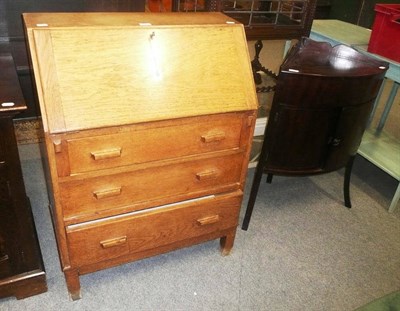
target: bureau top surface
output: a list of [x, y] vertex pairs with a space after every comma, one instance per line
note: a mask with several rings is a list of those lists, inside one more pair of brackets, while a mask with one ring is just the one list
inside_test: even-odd
[[257, 101], [243, 25], [225, 22], [231, 20], [223, 14], [217, 13], [192, 14], [184, 13], [159, 14], [131, 13], [78, 13], [44, 14], [24, 15], [45, 133], [56, 133], [111, 126], [194, 116], [256, 109]]
[[85, 13], [24, 13], [23, 16], [25, 24], [28, 29], [35, 28], [41, 28], [45, 27], [49, 28], [76, 27], [82, 28], [83, 27], [132, 27], [155, 26], [163, 27], [180, 26], [193, 26], [206, 25], [210, 26], [221, 25], [231, 25], [236, 24], [235, 20], [219, 12], [180, 13], [131, 13], [125, 12], [105, 13], [94, 13], [87, 12]]

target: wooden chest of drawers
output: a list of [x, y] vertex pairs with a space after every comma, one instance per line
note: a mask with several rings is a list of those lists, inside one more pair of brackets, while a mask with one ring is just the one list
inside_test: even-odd
[[233, 245], [242, 197], [256, 115], [257, 102], [243, 27], [221, 13], [187, 14], [100, 13], [60, 14], [24, 14], [24, 16], [45, 134], [48, 181], [51, 207], [62, 266], [72, 299], [80, 298], [79, 275], [220, 237], [223, 254], [228, 254]]

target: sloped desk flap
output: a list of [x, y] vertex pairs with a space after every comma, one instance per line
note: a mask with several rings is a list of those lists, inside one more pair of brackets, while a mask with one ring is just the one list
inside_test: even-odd
[[[34, 14], [24, 14], [33, 64], [45, 131], [55, 133], [126, 124], [242, 110], [256, 109], [257, 104], [245, 36], [242, 26], [220, 13], [191, 14], [187, 13], [155, 14], [82, 13], [68, 14]], [[212, 27], [207, 22], [213, 23]]]

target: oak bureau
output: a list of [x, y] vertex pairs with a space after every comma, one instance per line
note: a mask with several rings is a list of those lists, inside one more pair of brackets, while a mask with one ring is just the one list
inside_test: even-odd
[[233, 245], [242, 198], [256, 116], [257, 101], [243, 26], [221, 13], [34, 13], [24, 14], [24, 18], [37, 91], [41, 110], [45, 141], [45, 155], [50, 203], [61, 263], [72, 299], [80, 298], [80, 275], [220, 237], [222, 254], [228, 254]]

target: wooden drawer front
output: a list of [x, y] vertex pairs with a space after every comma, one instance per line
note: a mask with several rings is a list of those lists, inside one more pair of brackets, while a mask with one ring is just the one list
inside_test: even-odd
[[98, 136], [67, 140], [70, 172], [73, 174], [114, 167], [180, 157], [190, 155], [214, 151], [239, 148], [243, 114], [229, 114], [224, 115], [196, 118], [192, 121], [178, 125], [162, 126], [163, 122], [160, 122], [161, 127], [143, 129], [131, 128], [124, 132]]
[[136, 212], [123, 216], [110, 218], [67, 227], [67, 237], [71, 263], [74, 266], [82, 266], [132, 253], [140, 252], [199, 236], [212, 232], [216, 232], [231, 228], [236, 226], [241, 203], [242, 194], [218, 196], [197, 201], [178, 204], [172, 207], [158, 208], [145, 212]]
[[132, 209], [138, 209], [151, 206], [155, 200], [161, 200], [160, 205], [173, 201], [175, 196], [182, 195], [186, 198], [175, 199], [175, 201], [193, 197], [238, 189], [243, 160], [243, 155], [240, 153], [231, 155], [199, 160], [199, 159], [171, 165], [160, 166], [129, 172], [61, 183], [60, 189], [64, 215], [66, 219], [82, 214], [93, 214], [97, 212], [135, 204], [139, 202], [139, 206]]

